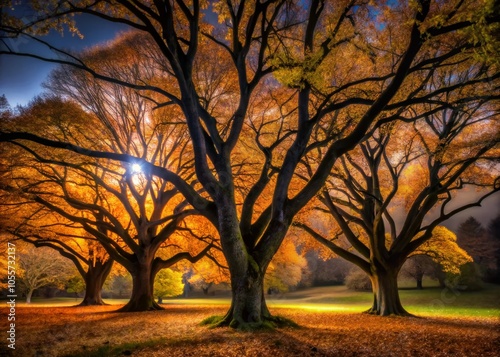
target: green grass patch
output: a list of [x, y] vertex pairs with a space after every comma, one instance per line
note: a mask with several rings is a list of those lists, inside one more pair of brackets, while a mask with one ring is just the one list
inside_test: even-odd
[[[500, 285], [485, 284], [485, 289], [478, 291], [463, 291], [437, 287], [425, 287], [421, 290], [406, 287], [399, 290], [402, 303], [406, 310], [413, 314], [424, 316], [491, 317], [498, 317], [500, 313]], [[329, 286], [312, 288], [276, 295], [267, 295], [266, 300], [270, 308], [286, 308], [321, 312], [324, 311], [354, 313], [365, 311], [370, 307], [373, 299], [371, 292], [362, 292], [352, 291], [343, 286]], [[207, 305], [230, 306], [230, 297], [215, 296], [206, 298], [168, 299], [163, 305], [168, 311], [169, 305]], [[36, 298], [31, 305], [19, 304], [23, 306], [72, 306], [76, 305], [81, 301], [74, 298], [62, 298], [42, 299]], [[216, 325], [222, 317], [211, 316], [203, 321], [203, 325]], [[105, 302], [109, 304], [125, 304], [128, 300], [122, 299], [106, 299]]]
[[500, 286], [496, 285], [486, 284], [485, 289], [478, 291], [463, 291], [447, 288], [426, 288], [422, 290], [401, 290], [400, 295], [403, 306], [410, 312], [415, 314], [427, 316], [433, 316], [464, 317], [468, 316], [473, 317], [494, 317], [500, 315]]

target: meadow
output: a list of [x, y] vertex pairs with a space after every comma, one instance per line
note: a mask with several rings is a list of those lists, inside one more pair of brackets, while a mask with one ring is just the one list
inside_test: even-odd
[[224, 314], [228, 306], [230, 298], [216, 296], [166, 300], [164, 311], [138, 313], [120, 313], [114, 312], [125, 300], [107, 300], [111, 305], [95, 307], [73, 307], [75, 299], [36, 300], [29, 306], [21, 303], [16, 306], [16, 356], [79, 356], [83, 357], [132, 355], [137, 356], [427, 356], [498, 356], [498, 342], [500, 338], [500, 286], [491, 285], [479, 292], [454, 291], [435, 287], [422, 290], [401, 289], [403, 305], [416, 317], [381, 317], [362, 314], [370, 305], [371, 293], [349, 291], [343, 286], [313, 288], [289, 293], [268, 296], [268, 302], [272, 313], [293, 319], [300, 327], [248, 333], [225, 328], [211, 329], [199, 324], [207, 316]]

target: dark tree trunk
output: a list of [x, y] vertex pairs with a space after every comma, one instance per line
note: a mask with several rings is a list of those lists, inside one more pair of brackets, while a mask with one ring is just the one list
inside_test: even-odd
[[232, 300], [230, 309], [220, 322], [218, 322], [217, 326], [228, 326], [243, 330], [249, 330], [261, 327], [264, 322], [273, 320], [266, 305], [265, 301], [263, 283], [266, 267], [260, 266], [251, 255], [246, 247], [240, 232], [239, 223], [236, 212], [230, 202], [226, 202], [226, 204], [220, 205], [219, 218], [221, 242], [226, 259], [229, 267], [231, 278]]
[[78, 305], [81, 306], [102, 305], [106, 305], [102, 299], [101, 294], [103, 285], [105, 281], [111, 270], [113, 264], [113, 260], [109, 259], [103, 263], [98, 263], [94, 266], [90, 266], [85, 277], [84, 277], [86, 286], [84, 300]]
[[380, 268], [372, 272], [371, 280], [374, 299], [372, 307], [367, 311], [368, 313], [383, 316], [393, 315], [406, 316], [410, 315], [402, 306], [399, 295], [397, 283], [397, 269], [389, 271]]
[[272, 321], [273, 319], [268, 309], [265, 301], [263, 285], [263, 275], [255, 272], [250, 272], [244, 277], [232, 277], [231, 281], [232, 285], [232, 301], [230, 309], [224, 317], [220, 324], [226, 326], [243, 330], [259, 328], [266, 321]]
[[417, 279], [416, 277], [417, 288], [418, 290], [422, 290], [423, 289], [422, 280], [423, 280], [422, 277], [418, 277]]
[[140, 262], [136, 262], [135, 265], [134, 270], [130, 272], [132, 276], [133, 283], [132, 294], [128, 303], [117, 311], [126, 312], [137, 312], [155, 310], [162, 310], [163, 308], [155, 302], [153, 293], [154, 275], [152, 271], [152, 259], [148, 258], [143, 258]]

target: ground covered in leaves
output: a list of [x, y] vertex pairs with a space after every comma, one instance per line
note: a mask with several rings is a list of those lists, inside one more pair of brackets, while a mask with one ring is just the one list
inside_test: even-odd
[[[429, 317], [421, 318], [379, 317], [356, 313], [331, 312], [282, 308], [275, 308], [271, 312], [292, 319], [302, 327], [249, 333], [236, 331], [226, 328], [210, 329], [198, 323], [207, 316], [225, 313], [226, 306], [204, 306], [168, 305], [165, 311], [138, 313], [116, 313], [117, 305], [98, 307], [18, 307], [16, 313], [16, 347], [15, 356], [29, 357], [56, 356], [170, 356], [357, 356], [498, 356], [500, 337], [500, 321], [496, 318], [471, 318]], [[6, 316], [7, 308], [1, 307], [2, 316]], [[2, 322], [2, 331], [6, 326], [6, 317]]]

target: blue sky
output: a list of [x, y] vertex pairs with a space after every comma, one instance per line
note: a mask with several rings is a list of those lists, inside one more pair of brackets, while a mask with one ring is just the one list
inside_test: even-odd
[[[48, 74], [56, 65], [35, 59], [8, 55], [0, 55], [0, 95], [4, 94], [12, 107], [19, 105], [25, 105], [36, 95], [42, 91], [41, 84], [46, 78]], [[54, 31], [43, 39], [47, 41], [56, 47], [73, 50], [80, 50], [111, 39], [118, 33], [127, 29], [125, 25], [116, 24], [86, 15], [74, 16], [80, 31], [84, 36], [83, 40], [76, 36], [72, 36], [68, 31], [62, 35]], [[12, 40], [7, 44], [23, 52], [32, 52], [35, 50], [50, 56], [51, 52], [45, 49], [41, 49], [32, 42], [25, 39], [20, 39], [16, 40]]]

